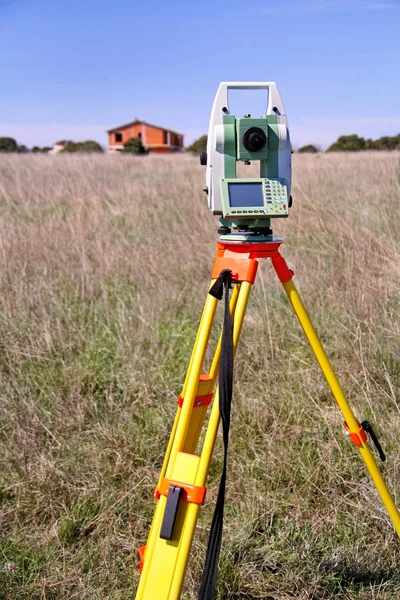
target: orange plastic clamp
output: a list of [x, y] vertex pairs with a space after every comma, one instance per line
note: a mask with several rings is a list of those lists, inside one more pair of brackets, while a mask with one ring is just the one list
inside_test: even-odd
[[212, 279], [217, 279], [223, 269], [231, 269], [233, 279], [239, 282], [246, 281], [253, 284], [255, 280], [258, 264], [258, 259], [263, 258], [268, 258], [272, 259], [273, 265], [281, 282], [284, 283], [292, 279], [294, 272], [288, 267], [284, 258], [280, 255], [278, 250], [282, 240], [276, 240], [266, 243], [251, 243], [217, 242], [217, 255], [212, 272]]
[[258, 266], [257, 260], [250, 258], [244, 258], [232, 256], [217, 256], [215, 260], [212, 272], [212, 279], [217, 279], [222, 271], [227, 269], [231, 270], [231, 278], [240, 282], [246, 281], [253, 284], [255, 280]]
[[205, 499], [207, 488], [200, 486], [191, 485], [164, 478], [163, 477], [160, 487], [155, 489], [154, 496], [157, 499], [159, 499], [160, 495], [168, 496], [170, 486], [176, 486], [182, 488], [184, 491], [182, 497], [182, 499], [188, 502], [202, 505]]
[[281, 283], [284, 283], [291, 280], [294, 274], [294, 271], [288, 267], [286, 262], [284, 258], [277, 252], [275, 256], [272, 257], [272, 262], [278, 277]]
[[140, 558], [139, 571], [139, 573], [142, 573], [143, 568], [144, 564], [144, 559], [146, 547], [146, 545], [144, 545], [140, 547], [139, 546], [138, 550]]
[[360, 429], [356, 432], [351, 432], [348, 425], [346, 421], [345, 420], [344, 425], [349, 434], [349, 436], [353, 443], [357, 446], [361, 446], [361, 444], [367, 442], [367, 435], [363, 427], [358, 423]]
[[[193, 407], [208, 406], [211, 402], [214, 394], [213, 393], [205, 396], [197, 396], [194, 400]], [[185, 399], [181, 397], [183, 396], [179, 396], [178, 401], [178, 406], [182, 408], [184, 400]]]

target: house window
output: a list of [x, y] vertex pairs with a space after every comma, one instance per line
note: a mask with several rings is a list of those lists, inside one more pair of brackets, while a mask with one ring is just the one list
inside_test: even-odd
[[166, 131], [164, 131], [164, 144], [168, 144], [168, 132]]
[[122, 142], [123, 137], [122, 134], [123, 133], [116, 133], [115, 136], [115, 141], [118, 142]]
[[138, 138], [141, 139], [142, 138], [142, 134], [140, 131], [138, 134]]

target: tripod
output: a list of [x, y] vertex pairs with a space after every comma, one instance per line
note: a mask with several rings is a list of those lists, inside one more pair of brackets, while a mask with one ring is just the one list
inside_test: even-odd
[[[138, 550], [141, 556], [141, 576], [135, 600], [179, 600], [186, 568], [200, 507], [204, 502], [206, 491], [205, 486], [220, 419], [220, 405], [218, 400], [222, 393], [221, 374], [217, 385], [218, 374], [221, 358], [222, 335], [219, 340], [209, 372], [203, 375], [202, 368], [219, 298], [208, 293], [182, 392], [179, 397], [177, 411], [159, 480], [154, 493], [157, 503], [147, 543]], [[400, 536], [400, 515], [368, 445], [368, 435], [375, 445], [383, 461], [385, 456], [370, 424], [366, 421], [360, 424], [356, 418], [344, 394], [292, 280], [293, 274], [279, 252], [280, 240], [242, 243], [221, 240], [217, 242], [217, 254], [212, 273], [212, 283], [217, 281], [223, 273], [229, 273], [233, 289], [228, 307], [226, 298], [226, 309], [232, 321], [232, 354], [236, 353], [251, 288], [255, 281], [259, 259], [269, 258], [296, 314], [341, 412], [345, 420], [344, 424], [348, 435], [361, 454], [396, 531]], [[196, 453], [199, 440], [210, 403], [211, 409], [201, 449]], [[219, 546], [214, 554], [218, 563], [220, 539]], [[201, 598], [212, 598], [212, 591]], [[218, 565], [214, 566], [214, 583]], [[212, 545], [210, 537], [208, 555]], [[225, 423], [223, 419], [225, 442]]]

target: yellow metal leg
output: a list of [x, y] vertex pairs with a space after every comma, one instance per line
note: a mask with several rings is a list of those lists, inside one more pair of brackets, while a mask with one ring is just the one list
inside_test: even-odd
[[[203, 445], [203, 450], [202, 452], [196, 480], [197, 485], [203, 485], [207, 477], [219, 424], [220, 417], [218, 399], [218, 386], [217, 386], [209, 421]], [[234, 316], [233, 327], [233, 336], [234, 354], [236, 354], [238, 344], [246, 310], [251, 288], [251, 284], [247, 282], [243, 282], [240, 287], [239, 295]]]
[[[188, 504], [182, 502], [178, 512], [175, 528], [174, 540], [168, 541], [160, 538], [160, 531], [165, 509], [167, 498], [161, 495], [157, 503], [147, 542], [143, 568], [135, 600], [174, 600], [175, 596], [170, 595], [170, 590], [173, 580], [176, 560], [185, 520]], [[218, 302], [213, 296], [207, 295], [205, 306], [198, 333], [186, 380], [185, 399], [182, 408], [178, 410], [162, 471], [168, 478], [172, 479], [174, 475], [174, 468], [179, 454], [182, 449], [189, 424], [204, 359]], [[182, 475], [187, 483], [194, 483], [195, 474], [190, 470]], [[160, 477], [158, 488], [162, 478]]]
[[[181, 540], [172, 587], [171, 586], [170, 596], [160, 596], [160, 599], [165, 597], [169, 600], [178, 599], [180, 594], [189, 554], [196, 525], [198, 517], [200, 506], [195, 504], [188, 504], [187, 510], [184, 535], [181, 536]], [[219, 424], [219, 420], [218, 387], [214, 396], [213, 404], [208, 425], [196, 474], [195, 485], [200, 486], [204, 486], [208, 475], [208, 471], [213, 451]], [[251, 283], [244, 282], [240, 286], [233, 322], [233, 332], [234, 354], [236, 352], [244, 319], [249, 296], [251, 289]]]
[[[346, 398], [312, 324], [292, 279], [282, 284], [285, 290], [312, 349], [316, 357], [320, 367], [327, 381], [348, 426], [350, 432], [358, 432], [360, 426]], [[398, 535], [400, 535], [400, 515], [396, 506], [373, 456], [370, 451], [367, 443], [360, 440], [361, 443], [358, 448], [362, 457], [379, 493], [388, 513]]]
[[[201, 335], [204, 330], [204, 322], [207, 321], [208, 332], [207, 343], [211, 332], [211, 327], [215, 312], [216, 304], [213, 303], [214, 314], [210, 315], [210, 307], [206, 303], [204, 307], [192, 352], [183, 387], [181, 397], [184, 398], [186, 393], [187, 385], [191, 374], [194, 358], [197, 354], [199, 339], [201, 337], [204, 344], [204, 333]], [[168, 445], [164, 459], [162, 468], [160, 473], [158, 485], [160, 485], [161, 480], [165, 476], [171, 453], [172, 446], [174, 441], [179, 421], [181, 417], [181, 408], [178, 408], [175, 417]], [[211, 285], [214, 283], [211, 280]], [[211, 318], [211, 325], [210, 322], [210, 316]]]
[[[200, 406], [193, 410], [187, 432], [183, 449], [184, 452], [195, 452], [208, 410], [208, 406]], [[222, 333], [221, 333], [214, 355], [211, 368], [208, 375], [209, 380], [200, 384], [198, 389], [197, 396], [200, 396], [200, 388], [204, 386], [203, 395], [212, 394], [214, 390], [217, 377], [221, 350], [221, 343]], [[240, 286], [236, 285], [233, 287], [230, 304], [230, 310], [232, 321], [233, 322]], [[182, 392], [182, 396], [184, 399], [184, 392]]]
[[[192, 412], [204, 409], [193, 409], [193, 400], [198, 396], [199, 378], [206, 348], [209, 338], [217, 301], [208, 295], [182, 395], [185, 393], [183, 405], [178, 411], [168, 450], [169, 459], [164, 461], [163, 470], [167, 478], [201, 487], [205, 485], [219, 423], [218, 390], [215, 394], [210, 418], [200, 456], [187, 452], [194, 452], [195, 442], [189, 438], [198, 436], [205, 414], [194, 420]], [[200, 508], [199, 504], [188, 502], [180, 502], [172, 540], [168, 541], [160, 538], [160, 531], [167, 501], [166, 497], [161, 495], [158, 501], [147, 543], [143, 569], [137, 591], [136, 600], [179, 600], [184, 577]], [[234, 349], [236, 352], [251, 286], [248, 282], [234, 286], [230, 306], [233, 322]], [[217, 375], [221, 345], [219, 340], [210, 371], [209, 392], [213, 389]]]

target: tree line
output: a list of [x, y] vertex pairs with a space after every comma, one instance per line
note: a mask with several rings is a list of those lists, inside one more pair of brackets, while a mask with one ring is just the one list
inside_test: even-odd
[[[376, 140], [366, 139], [355, 134], [341, 136], [332, 145], [327, 148], [326, 152], [337, 152], [375, 150], [400, 150], [400, 134], [393, 136], [383, 136]], [[48, 153], [53, 147], [45, 147], [33, 146], [30, 150], [24, 145], [18, 145], [14, 138], [6, 137], [0, 137], [0, 152], [15, 153], [24, 153], [28, 152], [37, 153]], [[81, 152], [91, 153], [95, 152], [100, 153], [105, 152], [100, 144], [92, 140], [87, 140], [83, 142], [69, 142], [60, 152], [72, 153]], [[132, 138], [124, 144], [123, 153], [140, 154], [145, 154], [148, 152], [142, 143], [141, 138]], [[197, 154], [207, 149], [207, 135], [203, 135], [185, 149], [186, 151]], [[321, 148], [313, 144], [308, 144], [297, 149], [297, 152], [304, 153], [315, 153], [322, 152]]]
[[[15, 139], [10, 137], [0, 137], [0, 152], [7, 153], [48, 153], [53, 147], [44, 147], [34, 146], [30, 149], [23, 145], [18, 145]], [[100, 153], [104, 152], [103, 148], [98, 142], [91, 140], [87, 140], [83, 142], [77, 142], [69, 141], [61, 151], [60, 149], [60, 153], [75, 153], [79, 152], [92, 153]], [[122, 153], [141, 154], [147, 154], [148, 150], [144, 147], [140, 138], [132, 138], [125, 143]]]
[[[9, 137], [0, 137], [0, 152], [5, 153], [46, 153], [53, 149], [50, 147], [46, 146], [44, 147], [34, 146], [30, 149], [23, 145], [18, 145], [16, 139]], [[95, 152], [100, 153], [104, 151], [100, 144], [92, 140], [87, 140], [82, 142], [69, 142], [60, 152], [72, 153], [77, 152]]]
[[[400, 134], [393, 136], [384, 136], [376, 140], [362, 138], [356, 134], [340, 136], [326, 151], [327, 152], [359, 151], [372, 150], [400, 150]], [[207, 150], [207, 135], [204, 135], [199, 138], [190, 146], [185, 150], [196, 154]], [[313, 144], [309, 144], [299, 148], [297, 151], [301, 153], [317, 153], [322, 151], [321, 148]]]

